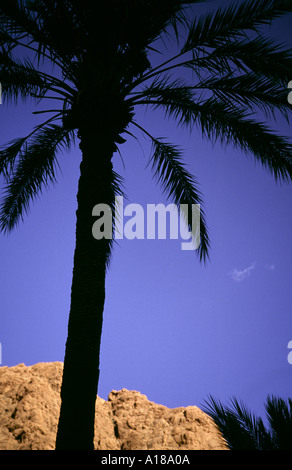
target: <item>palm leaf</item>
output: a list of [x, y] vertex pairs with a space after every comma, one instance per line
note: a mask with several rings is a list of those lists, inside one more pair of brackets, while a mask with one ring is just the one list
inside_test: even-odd
[[261, 450], [267, 450], [272, 448], [272, 441], [271, 436], [269, 432], [265, 427], [263, 422], [261, 418], [257, 417], [249, 411], [246, 407], [243, 402], [238, 401], [234, 396], [231, 400], [231, 408], [228, 408], [228, 412], [232, 417], [240, 426], [250, 442], [254, 442], [256, 449]]
[[266, 168], [270, 170], [276, 180], [283, 181], [290, 181], [292, 177], [292, 145], [288, 139], [277, 134], [277, 131], [273, 132], [263, 123], [249, 117], [239, 109], [231, 105], [211, 98], [206, 100], [199, 105], [194, 105], [194, 111], [193, 118], [202, 131], [202, 135], [213, 141], [219, 140], [223, 143], [232, 144], [246, 153], [251, 154]]
[[[10, 172], [7, 184], [4, 190], [4, 196], [2, 205], [0, 211], [0, 228], [3, 232], [13, 229], [23, 215], [28, 212], [30, 201], [34, 199], [39, 193], [51, 183], [56, 182], [56, 171], [58, 164], [56, 159], [57, 151], [61, 148], [69, 148], [72, 136], [69, 131], [57, 125], [51, 124], [40, 129], [25, 146], [23, 151], [21, 147], [23, 143], [21, 140], [15, 141], [4, 153], [5, 165], [13, 166], [13, 171]], [[18, 152], [18, 162], [15, 161]]]
[[205, 404], [202, 408], [213, 420], [219, 429], [230, 450], [268, 450], [273, 448], [273, 445], [269, 431], [265, 427], [261, 418], [255, 417], [245, 406], [242, 402], [240, 402], [235, 398], [231, 399], [231, 405], [224, 406], [220, 401], [211, 396], [205, 401]]
[[255, 112], [257, 108], [265, 113], [265, 117], [270, 118], [272, 115], [276, 120], [275, 113], [277, 109], [288, 121], [288, 112], [291, 111], [287, 98], [287, 91], [283, 86], [279, 86], [276, 81], [258, 74], [252, 73], [247, 73], [242, 76], [229, 75], [220, 77], [212, 76], [202, 81], [193, 88], [198, 89], [205, 89], [209, 90], [222, 101], [230, 105], [237, 103], [237, 105], [242, 106], [244, 112], [249, 111]]
[[292, 399], [283, 400], [272, 395], [268, 395], [265, 405], [266, 412], [270, 427], [274, 446], [276, 448], [279, 450], [292, 450]]
[[0, 151], [0, 175], [3, 175], [6, 181], [9, 179], [9, 174], [11, 174], [13, 170], [13, 167], [15, 163], [16, 159], [20, 152], [28, 137], [23, 138], [18, 138], [14, 139], [10, 142], [4, 147]]
[[[159, 33], [160, 37], [163, 33], [171, 37], [171, 33], [169, 30], [173, 30], [177, 41], [179, 44], [179, 30], [182, 26], [182, 28], [189, 27], [189, 20], [187, 7], [199, 3], [203, 3], [207, 0], [191, 0], [187, 1], [179, 0], [164, 0], [164, 2], [153, 2], [155, 6], [159, 5], [159, 12], [155, 12], [155, 17], [165, 17], [166, 19], [164, 24], [160, 29]], [[154, 38], [155, 39], [159, 36], [156, 34]]]
[[265, 405], [266, 413], [270, 427], [269, 429], [265, 427], [262, 419], [252, 414], [243, 403], [234, 398], [231, 399], [231, 405], [223, 405], [220, 401], [215, 399], [211, 396], [206, 400], [203, 408], [206, 413], [212, 418], [222, 434], [229, 448], [233, 450], [292, 450], [292, 399], [285, 400], [268, 395]]
[[257, 445], [250, 433], [245, 430], [241, 423], [242, 419], [238, 420], [234, 412], [227, 407], [224, 407], [222, 403], [211, 396], [205, 402], [205, 404], [202, 408], [214, 421], [221, 433], [230, 450], [257, 450]]
[[[0, 7], [0, 20], [1, 30], [10, 36], [9, 45], [10, 49], [15, 47], [21, 45], [35, 51], [38, 62], [45, 57], [49, 57], [51, 61], [62, 66], [64, 62], [64, 57], [60, 54], [60, 50], [55, 50], [53, 45], [56, 45], [56, 37], [58, 34], [58, 28], [60, 21], [60, 16], [58, 14], [61, 4], [63, 3], [63, 40], [58, 43], [63, 46], [61, 51], [64, 52], [64, 47], [69, 31], [65, 30], [66, 20], [70, 11], [67, 4], [67, 10], [63, 2], [52, 2], [51, 0], [45, 2], [41, 0], [35, 1], [13, 0], [8, 2], [1, 1]], [[55, 11], [55, 21], [59, 20], [58, 25], [49, 24], [49, 17]], [[73, 34], [71, 28], [71, 35], [73, 40]]]
[[134, 97], [129, 99], [134, 105], [145, 105], [149, 106], [155, 110], [161, 108], [165, 109], [166, 116], [172, 116], [181, 124], [188, 125], [192, 122], [191, 113], [187, 116], [186, 108], [188, 104], [193, 102], [193, 95], [194, 97], [193, 87], [188, 86], [188, 85], [180, 80], [172, 81], [170, 76], [167, 75], [161, 78], [157, 77], [150, 85], [143, 88], [141, 92], [135, 93]]
[[3, 89], [3, 98], [9, 100], [9, 101], [14, 99], [16, 101], [19, 96], [25, 101], [30, 96], [43, 96], [49, 88], [49, 83], [46, 79], [46, 75], [39, 73], [28, 59], [25, 59], [21, 62], [16, 60], [12, 60], [7, 54], [0, 53], [0, 79]]
[[278, 85], [285, 85], [291, 75], [292, 59], [292, 52], [283, 45], [275, 43], [273, 39], [261, 35], [254, 38], [247, 37], [237, 40], [225, 40], [218, 44], [211, 52], [204, 50], [203, 54], [196, 56], [197, 60], [187, 63], [186, 66], [192, 68], [196, 72], [201, 68], [221, 75], [225, 73], [235, 73], [235, 69], [243, 78], [242, 72], [251, 72], [277, 81]]
[[[272, 39], [264, 37], [259, 29], [262, 24], [266, 24], [279, 16], [292, 11], [290, 0], [274, 1], [256, 1], [251, 0], [237, 5], [232, 5], [225, 9], [218, 9], [214, 12], [197, 17], [190, 25], [187, 41], [179, 53], [145, 74], [135, 82], [135, 86], [159, 74], [183, 67], [191, 68], [197, 77], [201, 77], [205, 72], [219, 75], [237, 72], [250, 71], [276, 79], [281, 84], [286, 83], [290, 76], [292, 63], [291, 50], [287, 50]], [[247, 35], [248, 30], [256, 31], [254, 35]]]
[[256, 2], [250, 0], [238, 4], [231, 5], [226, 8], [220, 8], [213, 12], [199, 17], [194, 20], [190, 28], [188, 37], [182, 49], [183, 54], [184, 53], [200, 46], [214, 47], [220, 45], [225, 41], [231, 39], [239, 40], [246, 36], [246, 31], [251, 31], [258, 32], [261, 25], [269, 24], [270, 21], [284, 14], [292, 11], [292, 6], [290, 0], [260, 0]]
[[[292, 146], [289, 140], [270, 130], [267, 125], [254, 119], [241, 107], [226, 100], [222, 101], [216, 97], [210, 98], [196, 102], [190, 92], [191, 88], [177, 88], [173, 86], [164, 90], [154, 89], [148, 91], [149, 98], [153, 93], [153, 99], [145, 99], [140, 102], [148, 104], [155, 109], [160, 108], [164, 109], [168, 116], [174, 117], [180, 124], [191, 127], [196, 125], [201, 129], [202, 135], [214, 143], [218, 140], [223, 144], [232, 144], [241, 150], [254, 156], [262, 165], [270, 170], [276, 179], [284, 181], [292, 180]], [[267, 102], [263, 105], [271, 107], [271, 103]], [[154, 99], [156, 94], [159, 99]], [[255, 93], [253, 100], [257, 98]], [[277, 106], [274, 101], [273, 106]]]
[[49, 73], [38, 70], [29, 58], [18, 59], [12, 57], [11, 52], [0, 52], [0, 79], [3, 86], [3, 96], [9, 99], [16, 98], [20, 95], [24, 100], [29, 96], [42, 98], [48, 90], [54, 91], [72, 101], [72, 98], [74, 94], [74, 89], [62, 80], [55, 76], [50, 75]]
[[192, 214], [192, 205], [200, 205], [200, 242], [198, 248], [198, 252], [200, 260], [204, 260], [208, 257], [210, 244], [203, 209], [202, 199], [195, 180], [186, 169], [182, 163], [183, 155], [179, 148], [168, 143], [163, 142], [158, 139], [153, 139], [153, 152], [151, 160], [152, 168], [154, 175], [158, 182], [162, 185], [163, 191], [169, 199], [172, 199], [179, 209], [193, 237], [195, 244], [197, 244], [197, 233], [193, 225]]
[[161, 139], [154, 138], [144, 129], [136, 123], [133, 123], [139, 128], [151, 139], [152, 145], [152, 155], [149, 162], [155, 178], [162, 187], [163, 191], [167, 198], [172, 200], [177, 206], [189, 230], [196, 245], [198, 233], [196, 231], [197, 227], [193, 227], [192, 210], [192, 205], [200, 206], [200, 242], [198, 247], [198, 253], [200, 260], [206, 261], [209, 255], [210, 242], [203, 207], [202, 198], [200, 192], [197, 187], [197, 183], [193, 176], [186, 169], [182, 162], [183, 155], [181, 151], [178, 147], [162, 141]]

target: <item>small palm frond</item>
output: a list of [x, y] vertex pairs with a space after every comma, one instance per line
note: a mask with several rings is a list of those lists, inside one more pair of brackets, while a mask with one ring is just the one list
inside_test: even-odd
[[27, 29], [30, 25], [29, 18], [25, 9], [24, 0], [10, 0], [10, 2], [6, 2], [2, 0], [0, 4], [1, 8], [0, 10], [1, 28], [11, 32], [16, 35], [26, 34]]
[[0, 175], [3, 175], [4, 179], [8, 182], [9, 176], [13, 171], [13, 167], [18, 156], [28, 137], [18, 138], [14, 139], [10, 142], [4, 147], [0, 151]]
[[[77, 32], [73, 32], [72, 23], [70, 29], [66, 28], [72, 17], [69, 15], [71, 10], [65, 2], [55, 2], [39, 0], [38, 1], [22, 0], [10, 0], [9, 2], [1, 1], [0, 18], [1, 30], [4, 35], [8, 36], [5, 42], [8, 46], [10, 50], [20, 45], [34, 51], [38, 62], [46, 57], [56, 64], [62, 67], [67, 61], [66, 53], [68, 52], [65, 46], [68, 46], [68, 39], [72, 39], [71, 49], [76, 40]], [[61, 23], [63, 28], [63, 36], [60, 38]], [[55, 22], [49, 21], [55, 13]]]
[[198, 248], [198, 253], [200, 260], [206, 261], [209, 255], [210, 242], [203, 208], [202, 198], [200, 192], [197, 187], [197, 183], [193, 176], [190, 174], [182, 163], [183, 155], [181, 151], [178, 147], [165, 142], [152, 136], [140, 126], [136, 123], [133, 123], [147, 135], [151, 139], [152, 145], [152, 155], [149, 162], [153, 171], [154, 176], [159, 184], [161, 184], [163, 191], [167, 198], [172, 200], [177, 206], [196, 244], [198, 234], [195, 230], [199, 228], [194, 226], [194, 221], [192, 217], [192, 205], [200, 206], [200, 242]]
[[221, 101], [231, 105], [235, 103], [243, 108], [244, 112], [248, 111], [255, 112], [256, 108], [264, 113], [266, 118], [272, 117], [276, 120], [275, 111], [279, 111], [288, 121], [288, 112], [291, 111], [287, 98], [287, 90], [283, 86], [279, 86], [273, 79], [254, 73], [249, 72], [241, 76], [228, 75], [220, 77], [213, 76], [201, 81], [194, 89], [201, 89], [210, 90], [214, 96], [219, 98]]
[[[199, 0], [195, 0], [191, 2], [182, 2], [179, 0], [161, 0], [158, 2], [154, 0], [146, 2], [132, 2], [130, 8], [127, 2], [120, 2], [120, 5], [114, 7], [119, 13], [119, 19], [124, 17], [124, 27], [126, 30], [125, 35], [131, 44], [139, 41], [141, 47], [147, 47], [163, 35], [170, 36], [173, 30], [178, 41], [180, 26], [186, 26], [187, 22], [187, 17], [184, 13], [182, 4], [198, 3]], [[113, 6], [106, 6], [107, 9]]]
[[277, 397], [268, 395], [265, 405], [266, 412], [270, 427], [274, 447], [280, 450], [292, 450], [292, 399], [285, 400]]
[[268, 395], [265, 405], [266, 413], [270, 427], [269, 429], [265, 427], [262, 419], [252, 414], [241, 401], [240, 403], [236, 398], [231, 399], [231, 405], [224, 406], [221, 402], [216, 400], [211, 396], [205, 402], [203, 409], [214, 421], [226, 442], [228, 446], [231, 450], [292, 450], [292, 399], [285, 400]]
[[[176, 70], [181, 67], [186, 67], [192, 70], [197, 78], [206, 77], [206, 73], [219, 76], [235, 73], [251, 72], [272, 78], [280, 85], [286, 87], [290, 79], [292, 63], [291, 49], [286, 49], [282, 44], [275, 44], [275, 40], [264, 36], [258, 27], [267, 23], [279, 16], [292, 11], [292, 6], [289, 0], [256, 1], [250, 0], [236, 5], [232, 5], [225, 9], [220, 8], [213, 12], [206, 15], [197, 16], [188, 29], [188, 37], [184, 46], [179, 53], [143, 75], [134, 85], [138, 85], [143, 81], [151, 79], [159, 74]], [[255, 34], [247, 35], [248, 30], [255, 31]]]
[[[2, 175], [7, 183], [12, 176], [14, 170], [14, 166], [18, 155], [25, 152], [27, 148], [27, 141], [34, 135], [42, 128], [54, 121], [60, 118], [60, 113], [40, 124], [35, 127], [32, 132], [25, 137], [17, 138], [9, 142], [4, 146], [0, 150], [0, 175]], [[74, 140], [74, 134], [72, 134], [73, 142]]]
[[156, 78], [150, 85], [143, 88], [141, 92], [136, 93], [134, 97], [129, 100], [136, 105], [145, 105], [149, 106], [155, 110], [161, 108], [165, 109], [166, 116], [173, 117], [182, 125], [189, 125], [192, 121], [190, 112], [188, 116], [187, 108], [189, 104], [193, 102], [194, 94], [192, 88], [180, 80], [172, 81], [170, 77], [166, 75], [162, 78]]
[[[213, 142], [219, 141], [223, 144], [231, 144], [243, 151], [254, 156], [264, 167], [269, 169], [277, 180], [288, 181], [292, 179], [292, 146], [288, 139], [270, 130], [266, 124], [250, 117], [250, 112], [246, 109], [247, 105], [251, 107], [256, 104], [263, 107], [266, 113], [275, 111], [275, 107], [284, 114], [288, 110], [286, 104], [283, 104], [282, 91], [261, 79], [252, 75], [247, 77], [241, 82], [240, 78], [232, 78], [218, 79], [219, 85], [218, 90], [214, 84], [214, 95], [206, 99], [197, 99], [194, 93], [196, 87], [188, 87], [177, 82], [170, 83], [169, 79], [156, 80], [133, 99], [136, 104], [147, 104], [154, 109], [159, 108], [165, 110], [166, 116], [174, 118], [179, 124], [192, 128], [195, 124], [201, 131], [203, 137], [207, 138]], [[271, 97], [266, 96], [266, 100], [260, 98], [261, 92], [256, 90], [256, 85], [259, 81], [264, 84], [266, 91], [271, 90]], [[200, 86], [209, 86], [213, 88], [212, 81], [204, 80]], [[239, 96], [241, 87], [245, 90], [245, 95]], [[247, 90], [250, 83], [251, 89]]]
[[58, 149], [65, 148], [70, 149], [72, 136], [70, 132], [55, 124], [51, 124], [40, 128], [37, 133], [29, 139], [17, 139], [8, 147], [0, 153], [0, 160], [5, 168], [7, 184], [4, 190], [3, 202], [0, 211], [0, 230], [5, 232], [12, 229], [29, 209], [29, 204], [39, 193], [51, 183], [56, 182], [56, 170], [58, 165], [56, 157]]
[[278, 83], [286, 87], [287, 83], [291, 76], [292, 60], [292, 50], [287, 48], [283, 45], [277, 45], [273, 39], [260, 37], [255, 38], [247, 41], [245, 40], [233, 45], [234, 56], [235, 56], [251, 70], [256, 73], [259, 73], [269, 78], [277, 80]]
[[236, 419], [234, 412], [230, 411], [228, 408], [223, 406], [221, 402], [216, 400], [210, 396], [208, 401], [206, 401], [206, 406], [203, 406], [203, 411], [207, 413], [213, 420], [221, 433], [223, 438], [226, 442], [227, 446], [232, 450], [239, 450], [243, 449], [248, 450], [256, 450], [257, 448], [256, 444], [252, 436], [242, 428], [240, 421]]
[[243, 76], [242, 73], [252, 72], [256, 74], [271, 79], [276, 80], [279, 86], [285, 86], [291, 75], [292, 59], [291, 49], [286, 49], [285, 45], [277, 44], [271, 38], [260, 35], [254, 38], [245, 37], [236, 41], [232, 40], [224, 41], [210, 52], [194, 55], [194, 60], [186, 62], [186, 67], [191, 68], [196, 74], [200, 70], [211, 71], [220, 76], [227, 73], [234, 73], [234, 69]]
[[259, 32], [259, 26], [267, 24], [272, 20], [284, 14], [292, 11], [292, 6], [290, 0], [260, 0], [256, 2], [249, 0], [248, 1], [231, 5], [226, 8], [220, 8], [215, 11], [208, 14], [197, 17], [193, 22], [190, 28], [188, 37], [182, 49], [182, 52], [190, 51], [201, 46], [216, 47], [229, 40], [239, 40], [245, 37], [247, 31]]
[[75, 93], [74, 89], [66, 83], [58, 78], [47, 73], [37, 70], [29, 58], [23, 58], [22, 60], [12, 57], [11, 53], [5, 52], [0, 52], [0, 81], [2, 85], [3, 93], [3, 98], [8, 100], [17, 99], [20, 95], [24, 101], [29, 96], [38, 99], [44, 97], [48, 90], [53, 91], [72, 102], [74, 93]]
[[[39, 45], [38, 53], [41, 53], [41, 44], [45, 44], [45, 34], [40, 32], [38, 18], [35, 14], [33, 7], [37, 2], [28, 1], [26, 5], [24, 0], [12, 0], [8, 2], [1, 1], [0, 17], [2, 46], [6, 44], [9, 46], [9, 51], [10, 51], [22, 42], [21, 44], [28, 44], [32, 42]], [[28, 41], [24, 41], [25, 38]]]
[[243, 403], [239, 403], [237, 399], [233, 398], [231, 401], [231, 406], [224, 406], [221, 402], [216, 400], [212, 397], [209, 397], [203, 409], [213, 420], [217, 426], [228, 446], [232, 450], [257, 450], [272, 449], [271, 437], [269, 433], [266, 429], [261, 419], [254, 416], [246, 408]]
[[8, 100], [10, 101], [14, 99], [16, 101], [19, 96], [25, 101], [30, 96], [43, 96], [49, 88], [49, 83], [46, 79], [46, 75], [38, 72], [30, 61], [29, 59], [25, 59], [21, 62], [15, 59], [14, 60], [5, 53], [0, 53], [0, 81], [2, 85], [3, 95], [4, 100]]
[[292, 145], [288, 139], [277, 134], [277, 132], [272, 132], [265, 123], [259, 122], [254, 119], [247, 117], [243, 111], [228, 103], [221, 102], [210, 98], [201, 103], [193, 106], [193, 118], [197, 125], [201, 128], [203, 136], [213, 141], [219, 140], [223, 143], [232, 144], [240, 150], [252, 155], [266, 168], [272, 173], [276, 180], [283, 181], [291, 181], [292, 177]]
[[[191, 0], [187, 1], [179, 0], [164, 0], [165, 6], [161, 1], [157, 4], [161, 10], [162, 15], [164, 15], [167, 19], [164, 24], [160, 31], [160, 35], [163, 33], [171, 37], [171, 29], [173, 30], [177, 41], [179, 44], [179, 29], [189, 27], [190, 23], [188, 15], [188, 7], [195, 4], [199, 3], [203, 3], [207, 0]], [[155, 14], [156, 18], [158, 15], [156, 12]]]
[[233, 420], [235, 420], [240, 426], [243, 431], [245, 436], [248, 436], [248, 441], [253, 441], [256, 448], [259, 449], [267, 449], [271, 448], [272, 444], [271, 436], [269, 432], [265, 427], [263, 422], [261, 418], [257, 417], [249, 411], [246, 407], [243, 402], [238, 401], [234, 396], [231, 400], [231, 408], [228, 408], [228, 411]]

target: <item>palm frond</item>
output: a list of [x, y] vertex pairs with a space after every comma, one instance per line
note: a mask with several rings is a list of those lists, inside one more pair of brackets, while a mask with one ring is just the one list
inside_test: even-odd
[[203, 137], [206, 137], [214, 142], [218, 140], [222, 143], [232, 144], [237, 148], [246, 153], [251, 155], [273, 174], [276, 180], [283, 181], [291, 181], [292, 177], [292, 145], [288, 138], [278, 135], [276, 131], [271, 131], [266, 124], [250, 117], [239, 108], [239, 109], [232, 105], [210, 98], [199, 105], [195, 105], [193, 117], [197, 125], [201, 128]]
[[290, 0], [259, 0], [255, 3], [254, 0], [250, 0], [237, 4], [233, 4], [225, 8], [220, 8], [213, 12], [195, 18], [190, 28], [188, 37], [182, 49], [184, 53], [200, 46], [215, 47], [230, 39], [234, 39], [239, 40], [245, 37], [247, 31], [259, 32], [259, 26], [271, 23], [270, 21], [284, 14], [292, 11], [292, 6]]
[[12, 56], [11, 52], [3, 51], [0, 54], [0, 78], [3, 88], [3, 95], [5, 99], [15, 99], [20, 95], [24, 100], [29, 96], [42, 98], [49, 89], [68, 99], [72, 101], [75, 90], [67, 83], [57, 77], [43, 71], [38, 70], [29, 58], [25, 58], [19, 59]]
[[[7, 179], [7, 184], [4, 190], [3, 202], [0, 211], [0, 230], [5, 232], [11, 230], [18, 223], [19, 219], [23, 219], [23, 214], [28, 212], [30, 201], [35, 199], [38, 194], [51, 183], [56, 182], [56, 171], [58, 166], [57, 159], [57, 151], [63, 148], [69, 148], [71, 143], [72, 136], [70, 132], [55, 124], [52, 124], [41, 128], [25, 145], [25, 147], [22, 151], [22, 146], [23, 142], [20, 140], [15, 141], [4, 154], [6, 157], [6, 165], [14, 166]], [[18, 162], [14, 161], [18, 156]]]
[[211, 396], [206, 400], [203, 409], [214, 421], [226, 442], [228, 446], [231, 450], [292, 450], [291, 432], [292, 420], [292, 399], [285, 400], [268, 395], [265, 405], [266, 413], [270, 427], [268, 428], [264, 425], [263, 420], [250, 412], [243, 403], [235, 398], [230, 399], [230, 405], [224, 405], [218, 400]]
[[45, 35], [41, 33], [39, 28], [38, 17], [36, 16], [32, 5], [38, 3], [28, 1], [26, 6], [26, 2], [22, 0], [11, 0], [9, 3], [2, 0], [0, 4], [1, 45], [8, 47], [9, 52], [18, 45], [21, 37], [22, 44], [25, 44], [25, 39], [27, 44], [32, 40], [35, 44], [39, 44], [39, 54], [41, 51], [41, 44], [45, 44]]
[[279, 111], [288, 121], [288, 113], [292, 111], [287, 99], [287, 91], [283, 86], [279, 86], [275, 80], [255, 73], [247, 73], [241, 76], [235, 76], [232, 74], [226, 76], [218, 77], [213, 75], [201, 81], [193, 88], [198, 89], [206, 89], [210, 91], [223, 102], [225, 102], [229, 105], [236, 104], [242, 107], [245, 112], [248, 111], [255, 112], [257, 109], [263, 112], [266, 118], [272, 117], [276, 119], [275, 111]]
[[292, 51], [286, 45], [278, 44], [271, 38], [261, 35], [254, 38], [250, 37], [245, 37], [238, 40], [224, 40], [211, 51], [204, 51], [204, 53], [195, 55], [193, 60], [188, 62], [186, 66], [193, 69], [197, 73], [199, 69], [211, 71], [220, 75], [237, 71], [243, 77], [243, 73], [250, 72], [266, 77], [272, 80], [276, 80], [279, 85], [285, 85], [290, 78], [291, 74], [292, 60]]
[[222, 435], [230, 450], [267, 450], [273, 448], [270, 432], [265, 427], [261, 418], [258, 418], [249, 411], [242, 402], [239, 402], [236, 398], [232, 398], [229, 405], [225, 406], [218, 400], [211, 396], [205, 401], [205, 404], [202, 408], [213, 420], [222, 434]]
[[[9, 36], [5, 44], [11, 49], [19, 45], [26, 47], [34, 51], [38, 62], [45, 57], [49, 58], [52, 62], [62, 67], [67, 60], [66, 53], [67, 53], [68, 35], [72, 39], [72, 43], [76, 44], [77, 31], [73, 31], [73, 22], [70, 29], [66, 28], [68, 25], [68, 16], [70, 16], [70, 8], [66, 1], [62, 2], [35, 0], [11, 0], [10, 2], [0, 1], [0, 31]], [[63, 32], [62, 40], [60, 36], [61, 21], [62, 22]], [[50, 20], [55, 13], [55, 23]], [[62, 8], [62, 15], [59, 13]]]
[[261, 418], [257, 417], [249, 410], [247, 408], [243, 402], [238, 400], [235, 396], [231, 400], [231, 407], [227, 409], [233, 419], [240, 425], [245, 435], [250, 437], [247, 439], [251, 442], [253, 441], [255, 446], [258, 450], [271, 449], [272, 443], [271, 436], [269, 432], [265, 427], [263, 422]]
[[13, 170], [13, 167], [15, 163], [16, 159], [25, 143], [28, 137], [22, 138], [16, 138], [11, 141], [4, 147], [0, 151], [0, 175], [3, 175], [6, 182], [9, 178], [9, 174], [11, 174]]
[[288, 121], [288, 113], [291, 112], [291, 107], [288, 103], [286, 85], [285, 88], [270, 77], [265, 77], [259, 74], [248, 72], [241, 76], [231, 74], [220, 76], [211, 74], [207, 78], [201, 79], [198, 83], [191, 85], [180, 80], [172, 80], [170, 75], [166, 75], [161, 78], [156, 77], [150, 85], [143, 87], [141, 91], [134, 94], [134, 97], [130, 98], [133, 104], [152, 104], [154, 109], [164, 106], [167, 115], [170, 115], [180, 122], [189, 125], [192, 120], [191, 115], [187, 116], [185, 112], [188, 105], [191, 109], [191, 103], [202, 102], [202, 91], [209, 91], [221, 101], [231, 105], [235, 104], [239, 107], [241, 107], [243, 112], [249, 111], [254, 112], [257, 110], [263, 111], [266, 118], [272, 117], [276, 119], [275, 111], [279, 111]]
[[264, 81], [274, 82], [274, 86], [282, 89], [286, 88], [287, 84], [291, 77], [292, 59], [292, 50], [283, 45], [275, 43], [273, 39], [261, 35], [254, 38], [244, 36], [243, 38], [227, 39], [218, 42], [213, 48], [207, 47], [201, 47], [193, 49], [190, 54], [180, 53], [172, 57], [145, 74], [133, 84], [133, 88], [138, 85], [151, 79], [155, 80], [160, 79], [162, 74], [168, 74], [177, 70], [184, 68], [190, 69], [193, 73], [195, 79], [192, 84], [196, 86], [196, 80], [212, 80], [221, 79], [228, 76], [244, 81], [246, 76], [250, 78], [252, 75]]
[[[189, 10], [188, 9], [189, 6], [199, 3], [203, 3], [207, 0], [192, 0], [188, 1], [178, 0], [169, 0], [165, 2], [168, 8], [172, 6], [172, 11], [170, 15], [164, 6], [163, 9], [163, 14], [168, 16], [167, 20], [164, 25], [160, 32], [160, 35], [165, 34], [171, 37], [171, 30], [173, 31], [178, 44], [179, 44], [180, 40], [179, 30], [187, 28], [190, 26], [190, 22], [188, 14]], [[162, 2], [159, 2], [161, 6]]]
[[217, 426], [230, 450], [257, 450], [257, 445], [251, 434], [244, 429], [241, 424], [242, 420], [238, 420], [234, 412], [213, 397], [211, 395], [205, 402], [205, 404], [202, 408], [213, 420]]
[[[206, 15], [197, 16], [188, 29], [189, 33], [185, 44], [180, 52], [142, 76], [135, 85], [163, 73], [176, 70], [181, 67], [187, 67], [194, 71], [196, 76], [201, 76], [205, 72], [220, 75], [233, 72], [251, 71], [275, 79], [283, 85], [290, 78], [292, 62], [291, 50], [280, 44], [276, 44], [274, 39], [263, 36], [262, 32], [258, 32], [258, 27], [269, 22], [279, 16], [292, 11], [291, 3], [287, 0], [278, 1], [272, 0], [266, 2], [261, 0], [256, 2], [250, 0], [236, 5], [232, 5], [224, 9], [220, 8]], [[246, 33], [251, 30], [256, 31], [255, 37]]]
[[29, 21], [29, 18], [26, 13], [24, 8], [25, 2], [21, 0], [12, 0], [9, 2], [5, 2], [5, 0], [1, 0], [0, 5], [0, 10], [1, 28], [2, 28], [16, 35], [19, 35], [27, 32], [28, 26], [32, 26]]
[[[292, 177], [292, 145], [288, 138], [283, 137], [270, 130], [266, 124], [255, 119], [241, 106], [243, 97], [238, 97], [239, 105], [235, 102], [235, 93], [229, 92], [233, 96], [234, 100], [222, 100], [218, 95], [220, 90], [216, 90], [217, 95], [210, 98], [195, 101], [192, 92], [192, 87], [168, 87], [164, 89], [161, 81], [160, 86], [154, 86], [141, 93], [148, 94], [149, 99], [142, 99], [141, 104], [148, 104], [155, 109], [160, 108], [165, 110], [167, 116], [173, 117], [182, 125], [191, 127], [195, 125], [201, 129], [202, 136], [214, 142], [218, 141], [222, 144], [231, 144], [248, 154], [252, 154], [263, 166], [271, 171], [275, 178], [281, 181], [289, 181]], [[272, 102], [273, 98], [268, 98], [262, 105], [273, 111], [273, 106], [280, 110], [282, 105], [281, 100], [277, 98]], [[257, 91], [249, 97], [249, 101], [254, 100], [258, 102]], [[240, 87], [240, 81], [238, 81], [238, 87]], [[283, 110], [287, 109], [284, 104]], [[283, 95], [279, 91], [279, 96]]]
[[281, 398], [278, 398], [272, 395], [268, 395], [265, 405], [266, 412], [271, 431], [272, 438], [275, 449], [276, 448], [279, 450], [292, 450], [292, 399], [285, 400]]
[[200, 206], [200, 242], [198, 248], [198, 253], [200, 260], [206, 261], [209, 255], [210, 242], [203, 207], [202, 197], [195, 179], [188, 171], [182, 163], [182, 152], [177, 146], [164, 142], [160, 139], [155, 138], [136, 123], [133, 124], [140, 128], [151, 139], [152, 145], [152, 155], [149, 162], [155, 178], [162, 188], [164, 194], [177, 205], [179, 211], [189, 230], [196, 245], [198, 233], [196, 231], [197, 227], [193, 227], [192, 208], [193, 205]]
[[[30, 134], [25, 137], [17, 138], [9, 142], [4, 146], [0, 150], [0, 175], [2, 175], [7, 182], [13, 173], [15, 163], [17, 158], [20, 153], [25, 153], [27, 146], [27, 141], [35, 134], [41, 129], [55, 120], [59, 119], [59, 115], [55, 115], [35, 127]], [[73, 139], [74, 141], [74, 134], [72, 134]]]
[[0, 79], [3, 89], [3, 96], [4, 100], [10, 101], [14, 99], [16, 101], [19, 96], [25, 101], [30, 96], [34, 96], [36, 95], [43, 96], [49, 88], [49, 84], [46, 78], [46, 76], [39, 73], [37, 71], [29, 60], [30, 59], [23, 59], [22, 63], [18, 60], [14, 60], [6, 54], [0, 52]]
[[193, 102], [193, 87], [190, 87], [180, 80], [171, 81], [171, 77], [167, 75], [161, 78], [157, 77], [151, 84], [143, 88], [141, 92], [135, 94], [135, 96], [129, 100], [136, 105], [148, 105], [155, 110], [155, 109], [162, 108], [165, 110], [166, 116], [173, 116], [180, 124], [189, 125], [191, 121], [191, 114], [188, 119], [186, 112], [181, 111], [186, 111], [185, 104], [188, 103]]

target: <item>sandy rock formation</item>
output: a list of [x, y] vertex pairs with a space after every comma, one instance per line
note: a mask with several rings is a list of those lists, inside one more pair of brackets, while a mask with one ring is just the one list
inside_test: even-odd
[[[218, 450], [226, 448], [223, 439], [211, 419], [197, 407], [191, 406], [172, 409], [149, 401], [146, 396], [136, 391], [123, 390], [110, 392], [108, 401], [97, 397], [96, 407], [95, 444], [95, 449], [108, 450]], [[63, 363], [41, 363], [28, 367], [23, 364], [12, 367], [0, 367], [0, 450], [53, 450], [56, 436], [60, 405], [60, 390], [62, 375]]]

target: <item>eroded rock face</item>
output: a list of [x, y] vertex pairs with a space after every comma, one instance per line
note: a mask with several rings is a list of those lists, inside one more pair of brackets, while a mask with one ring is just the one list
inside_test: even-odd
[[[182, 407], [173, 409], [151, 402], [139, 392], [124, 389], [110, 393], [107, 401], [97, 397], [96, 405], [95, 440], [95, 449], [105, 450], [215, 450], [226, 449], [223, 439], [210, 417], [195, 406]], [[63, 367], [63, 363], [55, 362], [53, 363], [41, 363], [27, 367], [23, 364], [12, 367], [0, 367], [0, 450], [54, 450], [60, 407], [60, 391]]]

